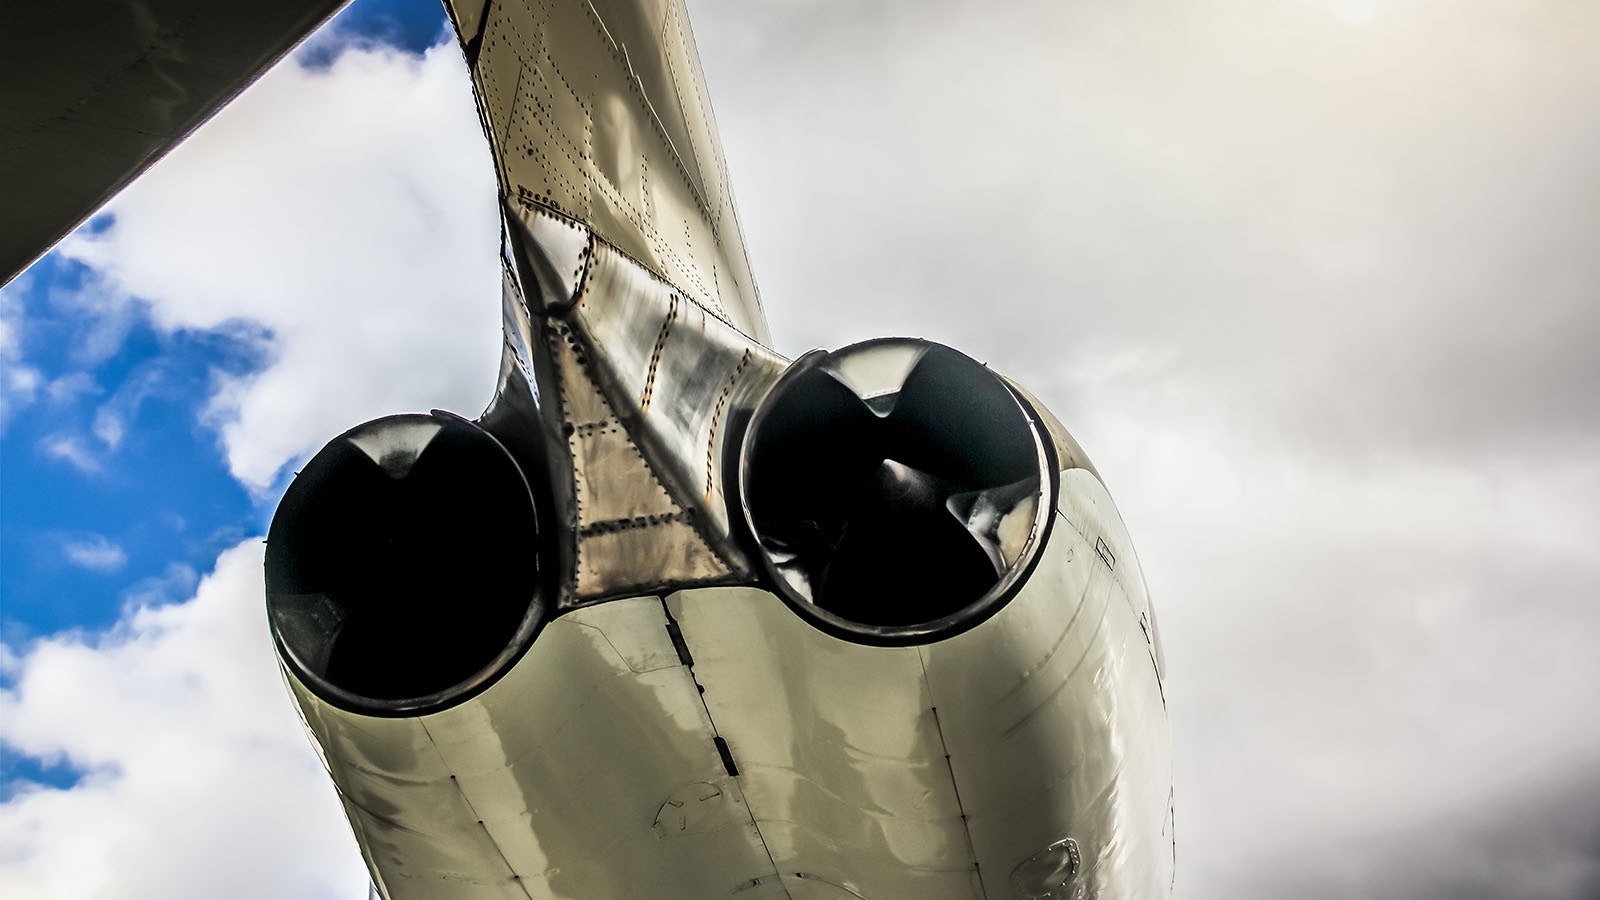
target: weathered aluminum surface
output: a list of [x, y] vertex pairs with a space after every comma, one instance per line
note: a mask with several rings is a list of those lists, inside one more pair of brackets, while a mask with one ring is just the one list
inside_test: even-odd
[[683, 4], [677, 0], [446, 0], [465, 50], [504, 197], [551, 208], [575, 219], [670, 283], [676, 290], [762, 344], [771, 343], [755, 283], [751, 275], [721, 147]]
[[546, 407], [562, 416], [574, 474], [573, 524], [577, 547], [574, 588], [576, 600], [598, 599], [634, 589], [725, 580], [732, 576], [733, 568], [708, 542], [697, 517], [700, 510], [675, 496], [591, 375], [587, 358], [571, 328], [560, 322], [547, 322], [547, 351], [558, 380], [540, 396]]
[[1084, 469], [1063, 472], [1059, 520], [1038, 567], [1016, 598], [991, 620], [949, 640], [917, 648], [870, 647], [825, 635], [799, 618], [774, 594], [748, 588], [700, 588], [585, 607], [555, 618], [505, 679], [457, 708], [415, 719], [371, 719], [332, 708], [290, 679], [384, 896], [394, 898], [516, 897], [603, 900], [610, 898], [1036, 898], [1165, 896], [1173, 873], [1169, 734], [1142, 580], [1120, 519], [1100, 481]]
[[681, 628], [707, 706], [738, 767], [741, 788], [779, 871], [821, 875], [867, 898], [981, 898], [975, 860], [919, 655], [915, 648], [869, 647], [828, 636], [799, 618], [774, 594], [749, 588], [707, 588], [669, 595], [668, 607]]
[[784, 371], [788, 361], [753, 341], [684, 296], [605, 242], [595, 241], [585, 280], [573, 310], [563, 320], [589, 361], [589, 367], [631, 433], [678, 495], [699, 511], [704, 532], [742, 573], [749, 571], [732, 539], [724, 460], [731, 459], [736, 443], [729, 440], [735, 418], [748, 412]]
[[[1059, 519], [1045, 556], [1024, 590], [999, 616], [970, 632], [920, 649], [989, 897], [1154, 897], [1168, 894], [1173, 871], [1170, 735], [1153, 637], [1142, 574], [1118, 512], [1098, 477], [1080, 467], [1062, 472]], [[1026, 879], [1031, 857], [1068, 838], [1082, 859], [1069, 883], [1052, 892], [1047, 886], [1010, 884], [1011, 874]]]
[[390, 900], [486, 898], [597, 900], [728, 897], [759, 881], [776, 885], [778, 875], [756, 832], [738, 780], [729, 776], [720, 758], [713, 728], [692, 677], [673, 644], [661, 599], [643, 596], [576, 610], [550, 623], [526, 657], [500, 682], [462, 706], [417, 719], [377, 719], [352, 714], [323, 703], [290, 675], [290, 686], [323, 753], [380, 892]]
[[[867, 647], [812, 630], [765, 592], [733, 588], [684, 591], [668, 597], [668, 606], [680, 626], [712, 719], [731, 750], [751, 813], [779, 870], [821, 874], [865, 897], [1165, 897], [1172, 877], [1170, 736], [1149, 633], [1138, 624], [1147, 610], [1141, 575], [1120, 519], [1102, 484], [1086, 469], [1063, 472], [1060, 520], [1031, 579], [1005, 609], [970, 632], [919, 648]], [[1056, 884], [1040, 884], [1053, 872], [1063, 876]]]
[[567, 449], [548, 470], [567, 548], [562, 580], [564, 605], [667, 587], [747, 579], [752, 568], [732, 535], [723, 466], [733, 422], [759, 400], [787, 363], [693, 302], [581, 225], [550, 210], [511, 204], [507, 208], [505, 316], [506, 350], [497, 402], [522, 379], [539, 398], [537, 415], [548, 441]]
[[746, 580], [754, 568], [732, 533], [723, 466], [729, 433], [788, 364], [763, 345], [767, 331], [749, 272], [684, 12], [678, 3], [489, 3], [455, 11], [502, 185], [509, 296], [521, 297], [522, 307], [507, 306], [508, 346], [535, 387], [549, 432], [568, 448], [571, 464], [554, 467], [558, 513], [570, 527], [561, 602], [568, 605], [676, 586]]

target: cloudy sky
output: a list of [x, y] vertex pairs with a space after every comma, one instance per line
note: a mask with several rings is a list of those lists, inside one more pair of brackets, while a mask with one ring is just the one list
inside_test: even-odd
[[[782, 352], [901, 332], [946, 341], [1029, 383], [1076, 433], [1105, 476], [1137, 540], [1168, 644], [1178, 780], [1179, 898], [1595, 898], [1600, 889], [1600, 390], [1600, 5], [1586, 0], [1024, 0], [1010, 3], [690, 0], [757, 277]], [[461, 60], [426, 1], [362, 0], [0, 295], [0, 734], [0, 896], [360, 898], [366, 883], [353, 842], [275, 674], [261, 609], [260, 537], [291, 467], [346, 427], [387, 412], [443, 407], [474, 415], [490, 396], [499, 355], [497, 241], [492, 177]]]

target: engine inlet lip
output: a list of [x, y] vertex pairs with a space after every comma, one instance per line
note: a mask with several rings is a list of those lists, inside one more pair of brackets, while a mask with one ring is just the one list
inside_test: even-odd
[[[920, 338], [883, 336], [832, 351], [814, 350], [800, 356], [767, 391], [747, 421], [738, 442], [737, 504], [766, 588], [779, 596], [795, 615], [829, 636], [860, 645], [886, 647], [911, 647], [941, 642], [977, 627], [998, 613], [1021, 591], [1038, 565], [1054, 528], [1060, 485], [1060, 464], [1055, 443], [1035, 405], [997, 372], [946, 345]], [[876, 625], [855, 621], [824, 608], [798, 593], [777, 570], [758, 529], [748, 498], [753, 447], [762, 426], [785, 390], [798, 378], [825, 359], [842, 353], [893, 344], [912, 344], [956, 353], [984, 370], [1004, 387], [1027, 421], [1040, 466], [1040, 490], [1033, 530], [1020, 558], [993, 587], [967, 605], [941, 617], [909, 625]]]
[[[268, 624], [274, 648], [284, 669], [322, 701], [347, 712], [379, 718], [404, 718], [417, 717], [449, 709], [476, 697], [499, 681], [531, 649], [539, 632], [550, 617], [548, 606], [548, 574], [541, 554], [537, 564], [541, 570], [534, 580], [528, 607], [507, 645], [472, 675], [445, 688], [417, 696], [394, 699], [373, 698], [342, 688], [307, 664], [283, 636], [271, 611], [272, 590], [267, 589]], [[536, 533], [548, 518], [547, 511], [541, 507], [538, 494], [533, 491], [521, 464], [503, 443], [479, 423], [445, 410], [435, 409], [426, 414], [408, 413], [383, 418], [433, 419], [444, 424], [465, 424], [489, 440], [511, 464], [526, 494]], [[312, 459], [378, 420], [354, 426], [327, 443]], [[270, 548], [272, 530], [269, 526], [268, 544]], [[278, 521], [275, 511], [273, 525]]]

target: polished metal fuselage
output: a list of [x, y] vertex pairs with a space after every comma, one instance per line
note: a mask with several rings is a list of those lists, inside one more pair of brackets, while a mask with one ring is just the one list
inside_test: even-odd
[[[1083, 468], [1064, 471], [1056, 526], [1034, 577], [1000, 614], [965, 634], [933, 645], [895, 649], [848, 643], [815, 630], [770, 593], [750, 588], [706, 588], [614, 600], [573, 610], [550, 622], [527, 655], [500, 682], [464, 705], [416, 719], [358, 717], [327, 705], [291, 678], [292, 687], [319, 744], [380, 890], [392, 898], [847, 898], [1165, 897], [1173, 875], [1170, 740], [1150, 608], [1127, 532], [1100, 481]], [[1027, 893], [1012, 877], [1031, 856], [1070, 839], [1079, 859], [1063, 893]]]

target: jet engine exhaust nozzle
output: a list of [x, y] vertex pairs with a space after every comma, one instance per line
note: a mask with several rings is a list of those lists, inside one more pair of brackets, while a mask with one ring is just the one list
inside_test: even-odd
[[774, 587], [801, 616], [835, 636], [867, 644], [906, 645], [937, 641], [976, 626], [1001, 608], [1027, 578], [1046, 539], [1054, 505], [1056, 469], [1049, 440], [1028, 403], [987, 367], [948, 347], [919, 339], [888, 338], [803, 356], [792, 365], [753, 414], [741, 447], [739, 485], [746, 521], [760, 548], [758, 557]]
[[271, 523], [265, 560], [268, 613], [277, 651], [291, 671], [317, 695], [341, 708], [372, 715], [417, 715], [459, 702], [494, 682], [531, 643], [545, 607], [536, 507], [524, 474], [502, 443], [475, 424], [447, 413], [393, 415], [361, 425], [336, 438], [315, 455], [290, 485]]

